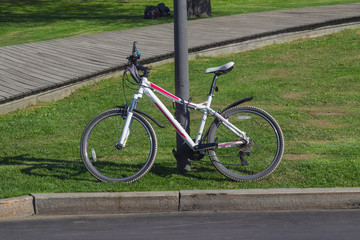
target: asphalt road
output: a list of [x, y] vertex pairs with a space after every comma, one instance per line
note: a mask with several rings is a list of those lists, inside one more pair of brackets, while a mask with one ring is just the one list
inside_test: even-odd
[[359, 239], [360, 233], [359, 223], [360, 219], [360, 210], [348, 210], [338, 211], [294, 211], [264, 212], [203, 212], [147, 214], [119, 215], [74, 216], [68, 217], [31, 217], [24, 219], [5, 220], [0, 221], [0, 239], [10, 240], [15, 239], [48, 239], [52, 240], [59, 239], [74, 239], [78, 240], [85, 239], [148, 239], [173, 239], [204, 239], [208, 240], [217, 239], [280, 239], [293, 240], [300, 239], [333, 240]]

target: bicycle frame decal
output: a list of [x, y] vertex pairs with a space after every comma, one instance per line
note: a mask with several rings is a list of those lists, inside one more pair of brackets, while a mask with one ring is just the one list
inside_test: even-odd
[[171, 100], [175, 101], [179, 103], [185, 104], [190, 107], [195, 109], [199, 106], [190, 103], [187, 101], [183, 100], [180, 98], [172, 94], [160, 87], [152, 83], [147, 81], [150, 85], [150, 87], [164, 96], [170, 99]]
[[[196, 144], [194, 142], [183, 127], [181, 125], [174, 117], [171, 113], [156, 95], [152, 92], [152, 88], [144, 88], [144, 92], [158, 108], [162, 113], [168, 120], [187, 143], [191, 148], [194, 148]], [[173, 99], [172, 94], [167, 95], [166, 93], [166, 95], [169, 99]]]
[[149, 81], [150, 86], [154, 89], [156, 90], [163, 95], [167, 97], [169, 97], [173, 99], [173, 100], [180, 101], [180, 98], [177, 97], [170, 93], [158, 86], [150, 82]]

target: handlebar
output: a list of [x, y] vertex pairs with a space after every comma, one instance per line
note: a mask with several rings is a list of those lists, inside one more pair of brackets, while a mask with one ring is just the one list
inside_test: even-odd
[[133, 47], [132, 51], [133, 55], [136, 51], [137, 53], [136, 43], [138, 42], [134, 41], [133, 43]]
[[[129, 65], [134, 65], [136, 69], [136, 70], [140, 70], [144, 72], [145, 73], [141, 76], [147, 77], [147, 76], [149, 72], [149, 68], [146, 67], [138, 63], [139, 58], [140, 60], [141, 55], [139, 51], [137, 50], [136, 43], [138, 42], [134, 41], [133, 44], [132, 53], [133, 54], [126, 58], [129, 60]], [[136, 81], [138, 80], [136, 79], [135, 79]]]
[[141, 52], [138, 52], [136, 45], [137, 42], [135, 41], [133, 42], [132, 57], [133, 55], [136, 59], [140, 59], [141, 54], [139, 53]]

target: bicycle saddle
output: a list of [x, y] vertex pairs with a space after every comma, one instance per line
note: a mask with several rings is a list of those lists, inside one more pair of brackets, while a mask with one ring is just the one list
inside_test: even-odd
[[218, 67], [209, 68], [205, 70], [205, 74], [211, 73], [215, 73], [217, 75], [225, 74], [229, 72], [233, 69], [234, 65], [234, 62], [230, 62], [226, 64]]

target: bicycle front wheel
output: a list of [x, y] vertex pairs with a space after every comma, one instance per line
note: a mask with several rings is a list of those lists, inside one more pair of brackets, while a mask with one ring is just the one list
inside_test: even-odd
[[[269, 175], [274, 171], [281, 161], [284, 149], [284, 140], [282, 131], [279, 125], [271, 115], [261, 109], [251, 106], [237, 106], [225, 111], [223, 114], [229, 121], [239, 129], [245, 132], [250, 139], [248, 144], [235, 146], [230, 144], [228, 148], [218, 148], [213, 150], [209, 150], [209, 156], [213, 164], [220, 173], [229, 178], [238, 181], [255, 180], [259, 180]], [[219, 121], [215, 120], [211, 126], [208, 137], [208, 142], [213, 142], [218, 141], [219, 145], [222, 143], [229, 143], [241, 140], [231, 131]]]
[[158, 145], [154, 129], [146, 119], [138, 113], [134, 112], [132, 121], [130, 134], [125, 148], [118, 150], [115, 146], [120, 139], [125, 121], [122, 114], [123, 110], [118, 108], [109, 110], [102, 113], [92, 119], [85, 129], [81, 139], [80, 149], [82, 159], [86, 167], [91, 174], [98, 179], [106, 182], [110, 181], [121, 182], [132, 182], [137, 180], [144, 176], [152, 167], [156, 157]]

